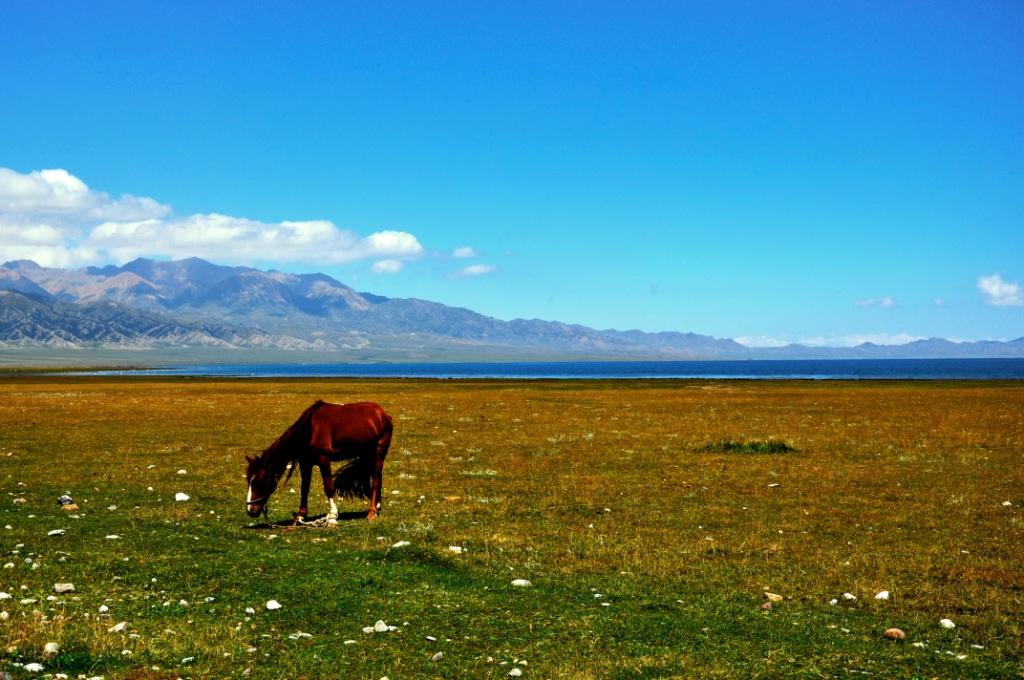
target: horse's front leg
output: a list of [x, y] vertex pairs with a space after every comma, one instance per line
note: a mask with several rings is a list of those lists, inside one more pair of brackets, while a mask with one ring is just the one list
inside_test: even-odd
[[311, 480], [312, 468], [312, 464], [305, 461], [300, 462], [301, 486], [300, 506], [296, 515], [296, 523], [304, 519], [308, 513], [308, 494]]
[[330, 506], [329, 512], [327, 516], [327, 521], [329, 525], [337, 524], [338, 515], [338, 509], [335, 503], [334, 498], [335, 491], [331, 471], [330, 461], [320, 463], [319, 466], [322, 478], [324, 491]]

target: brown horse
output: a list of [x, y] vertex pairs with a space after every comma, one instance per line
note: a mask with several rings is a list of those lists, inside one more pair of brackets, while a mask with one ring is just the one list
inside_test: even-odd
[[[267, 513], [267, 502], [287, 468], [286, 483], [297, 465], [301, 474], [301, 499], [295, 521], [306, 517], [308, 493], [313, 466], [318, 467], [322, 476], [324, 492], [330, 504], [328, 523], [337, 522], [338, 511], [334, 501], [335, 492], [346, 497], [370, 498], [368, 519], [375, 519], [381, 510], [382, 469], [392, 438], [393, 426], [391, 417], [376, 403], [368, 402], [340, 405], [317, 400], [276, 440], [258, 457], [248, 457], [247, 481], [248, 485], [247, 512], [252, 518]], [[346, 461], [332, 478], [331, 462]]]

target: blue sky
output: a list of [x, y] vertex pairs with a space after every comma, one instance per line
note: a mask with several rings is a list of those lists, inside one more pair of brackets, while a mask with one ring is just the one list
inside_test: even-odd
[[162, 258], [189, 255], [292, 271], [325, 271], [363, 291], [436, 300], [504, 318], [533, 317], [604, 327], [691, 331], [764, 343], [794, 340], [832, 344], [938, 336], [966, 339], [1024, 336], [1024, 6], [1017, 2], [957, 3], [303, 3], [29, 3], [0, 5], [0, 199], [0, 260], [24, 256], [70, 266], [118, 261], [140, 254]]

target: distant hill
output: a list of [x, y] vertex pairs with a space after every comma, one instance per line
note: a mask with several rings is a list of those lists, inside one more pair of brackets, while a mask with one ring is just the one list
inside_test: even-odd
[[390, 298], [358, 291], [324, 274], [294, 274], [214, 264], [198, 258], [166, 262], [140, 258], [124, 265], [73, 269], [46, 268], [25, 259], [0, 265], [0, 346], [105, 347], [215, 347], [348, 352], [372, 349], [403, 356], [427, 358], [464, 350], [476, 357], [702, 359], [785, 358], [879, 358], [1024, 356], [1024, 338], [1009, 342], [956, 343], [936, 338], [891, 347], [868, 344], [850, 348], [821, 348], [796, 345], [774, 348], [748, 348], [732, 340], [690, 333], [602, 330], [551, 321], [517, 319], [506, 322], [465, 309], [413, 298]]

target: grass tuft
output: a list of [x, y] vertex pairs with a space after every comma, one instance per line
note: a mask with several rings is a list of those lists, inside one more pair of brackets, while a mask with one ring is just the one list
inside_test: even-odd
[[787, 453], [798, 451], [782, 441], [774, 440], [754, 440], [743, 442], [728, 440], [723, 440], [709, 443], [699, 449], [700, 451], [709, 452], [732, 453], [751, 453], [755, 454], [772, 453]]

